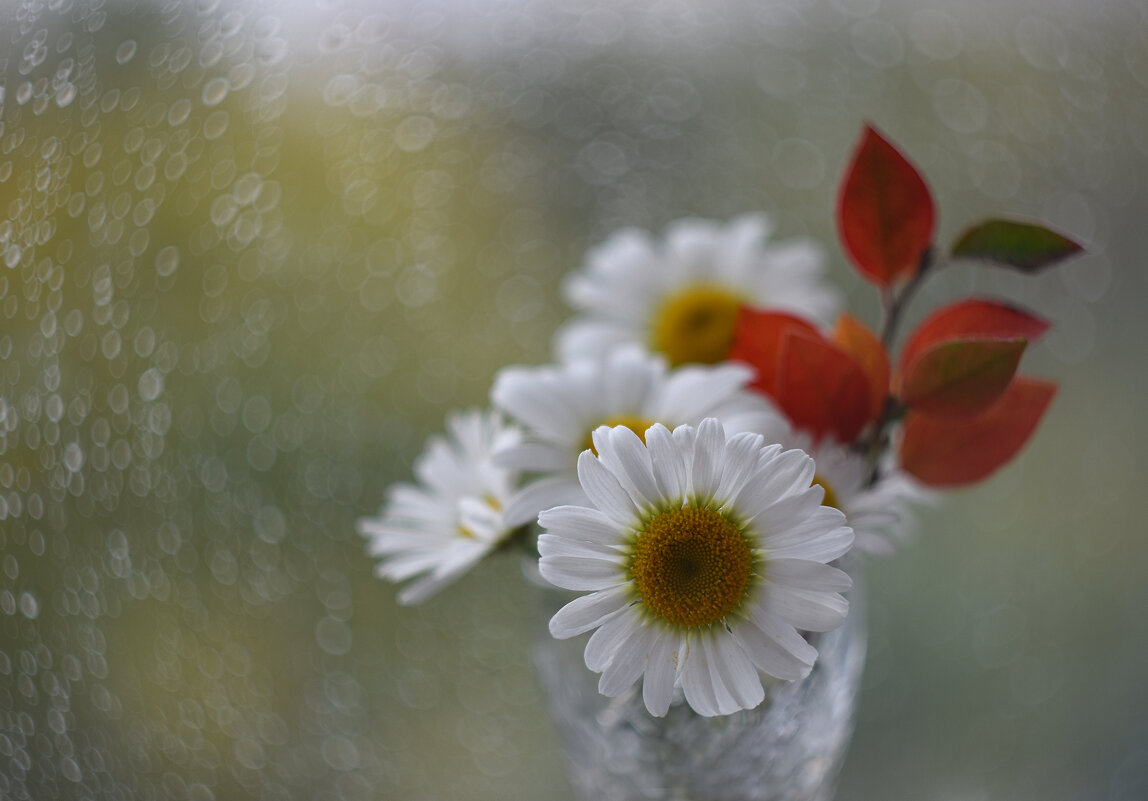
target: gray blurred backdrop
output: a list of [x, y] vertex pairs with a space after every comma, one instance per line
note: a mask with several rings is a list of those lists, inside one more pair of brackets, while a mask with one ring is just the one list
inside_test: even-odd
[[557, 286], [590, 246], [624, 223], [657, 230], [682, 215], [724, 218], [759, 209], [773, 215], [777, 237], [814, 236], [855, 312], [876, 323], [875, 293], [852, 275], [835, 243], [832, 210], [837, 181], [864, 120], [878, 125], [925, 170], [938, 202], [941, 242], [990, 213], [1040, 219], [1083, 240], [1090, 254], [1032, 280], [958, 264], [924, 287], [915, 315], [971, 290], [1006, 297], [1052, 317], [1057, 328], [1025, 357], [1024, 371], [1058, 379], [1062, 392], [1033, 444], [993, 481], [921, 512], [919, 537], [891, 559], [870, 562], [870, 652], [856, 735], [838, 796], [845, 801], [1137, 801], [1148, 797], [1148, 601], [1144, 512], [1148, 214], [1148, 10], [1136, 0], [931, 3], [899, 0], [632, 1], [427, 0], [419, 3], [9, 0], [0, 9], [0, 799], [571, 799], [561, 755], [529, 666], [530, 604], [514, 558], [492, 560], [424, 608], [397, 608], [392, 587], [374, 579], [353, 521], [373, 512], [450, 409], [483, 404], [493, 373], [505, 363], [547, 361], [550, 334], [565, 315]]

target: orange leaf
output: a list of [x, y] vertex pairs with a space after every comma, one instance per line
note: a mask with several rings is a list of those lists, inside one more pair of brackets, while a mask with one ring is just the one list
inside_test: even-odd
[[870, 419], [876, 419], [882, 412], [889, 389], [890, 377], [890, 366], [887, 352], [878, 338], [858, 319], [847, 313], [842, 313], [838, 318], [833, 334], [833, 341], [846, 353], [852, 356], [867, 377], [870, 390]]
[[901, 400], [914, 411], [937, 416], [968, 417], [983, 413], [1003, 395], [1013, 378], [1027, 343], [1024, 339], [1008, 340], [964, 340], [941, 343], [926, 350], [915, 359], [903, 382]]
[[921, 174], [893, 145], [874, 129], [867, 124], [857, 145], [839, 190], [837, 206], [837, 219], [839, 234], [846, 252], [862, 277], [882, 288], [913, 276], [919, 268], [922, 256], [932, 243], [935, 220], [935, 211], [930, 192]]
[[1056, 383], [1032, 378], [1017, 377], [1000, 400], [981, 415], [964, 419], [939, 418], [911, 411], [905, 418], [900, 447], [900, 458], [903, 468], [926, 485], [939, 488], [965, 486], [982, 480], [1004, 465], [1016, 455], [1034, 432], [1056, 393]]
[[900, 367], [906, 375], [910, 372], [914, 360], [927, 349], [942, 343], [968, 339], [989, 340], [1005, 340], [1022, 339], [1034, 342], [1051, 327], [1048, 322], [1018, 307], [990, 299], [972, 298], [953, 303], [936, 310], [917, 327], [907, 340], [901, 352]]
[[841, 443], [852, 443], [866, 423], [872, 419], [869, 381], [864, 371], [852, 357], [822, 338], [811, 338], [800, 333], [790, 332], [783, 337], [777, 384], [777, 402], [796, 427], [807, 431], [817, 440], [828, 434]]
[[800, 333], [815, 338], [822, 336], [811, 324], [793, 315], [776, 312], [768, 312], [743, 306], [737, 319], [733, 342], [727, 360], [744, 362], [755, 368], [757, 375], [751, 386], [775, 398], [782, 339], [786, 333]]

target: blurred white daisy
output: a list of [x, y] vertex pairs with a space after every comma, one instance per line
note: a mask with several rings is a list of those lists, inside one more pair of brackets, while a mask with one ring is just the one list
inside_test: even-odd
[[797, 240], [765, 245], [772, 226], [764, 215], [744, 215], [724, 224], [701, 219], [686, 219], [670, 224], [660, 242], [644, 231], [631, 228], [618, 231], [589, 253], [585, 265], [564, 283], [565, 299], [580, 314], [564, 325], [556, 336], [556, 348], [561, 360], [600, 354], [621, 343], [637, 342], [666, 355], [672, 365], [721, 362], [731, 346], [738, 309], [743, 305], [787, 311], [822, 322], [829, 322], [839, 304], [835, 291], [822, 282], [822, 254], [811, 241]]
[[729, 431], [761, 433], [772, 440], [789, 429], [785, 421], [761, 395], [746, 389], [753, 376], [752, 369], [742, 364], [696, 365], [670, 369], [663, 358], [633, 345], [613, 350], [603, 357], [580, 359], [559, 365], [503, 368], [496, 377], [491, 394], [492, 403], [526, 431], [525, 439], [498, 452], [496, 460], [501, 465], [534, 475], [504, 514], [511, 524], [531, 523], [541, 510], [554, 506], [587, 501], [577, 475], [578, 455], [592, 446], [591, 433], [600, 426], [625, 425], [640, 436], [656, 421], [668, 427], [698, 423], [706, 417], [717, 417]]
[[512, 502], [518, 479], [517, 471], [493, 464], [490, 457], [496, 450], [516, 444], [521, 436], [519, 429], [507, 425], [497, 412], [472, 410], [447, 417], [447, 437], [433, 436], [413, 467], [418, 484], [392, 484], [380, 516], [358, 520], [357, 531], [368, 539], [368, 553], [383, 558], [376, 568], [376, 575], [394, 582], [422, 576], [401, 590], [397, 599], [404, 604], [420, 603], [457, 579], [510, 536], [516, 528], [507, 524], [502, 511]]
[[598, 456], [588, 451], [579, 456], [578, 474], [590, 500], [589, 505], [557, 507], [541, 514], [540, 571], [547, 580], [562, 588], [589, 593], [564, 606], [550, 621], [550, 633], [561, 639], [596, 629], [584, 649], [587, 667], [601, 674], [599, 689], [606, 696], [618, 696], [643, 676], [643, 702], [652, 715], [664, 716], [679, 685], [689, 706], [704, 716], [722, 715], [757, 706], [765, 695], [759, 671], [785, 681], [807, 676], [818, 654], [798, 631], [827, 631], [842, 623], [849, 607], [840, 593], [852, 586], [848, 575], [826, 564], [848, 552], [854, 538], [840, 511], [821, 505], [822, 489], [811, 484], [816, 468], [807, 453], [766, 444], [758, 434], [728, 434], [712, 417], [698, 426], [650, 427], [643, 441], [626, 427], [600, 428], [593, 433]]
[[778, 440], [786, 446], [804, 450], [812, 456], [817, 467], [813, 482], [822, 487], [825, 493], [823, 504], [837, 508], [845, 514], [848, 524], [854, 531], [856, 549], [870, 554], [883, 556], [892, 555], [897, 543], [905, 538], [911, 528], [910, 504], [929, 501], [929, 494], [887, 458], [882, 465], [877, 483], [867, 488], [867, 463], [863, 456], [827, 437], [814, 446], [810, 437], [803, 433], [796, 433]]

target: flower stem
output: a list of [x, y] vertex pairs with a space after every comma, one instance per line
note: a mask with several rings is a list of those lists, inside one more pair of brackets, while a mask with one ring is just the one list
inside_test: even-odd
[[515, 550], [525, 553], [536, 559], [538, 558], [537, 537], [536, 527], [532, 523], [527, 523], [512, 531], [497, 548], [496, 552]]

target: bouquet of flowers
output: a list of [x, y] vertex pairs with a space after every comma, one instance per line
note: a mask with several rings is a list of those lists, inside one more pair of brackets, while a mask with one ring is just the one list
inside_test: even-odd
[[1032, 274], [1081, 250], [1073, 241], [1040, 225], [995, 218], [972, 226], [944, 251], [934, 245], [934, 201], [920, 172], [879, 132], [866, 126], [841, 183], [836, 213], [841, 245], [856, 271], [879, 290], [884, 314], [876, 330], [838, 308], [838, 294], [824, 282], [819, 249], [807, 242], [768, 243], [767, 218], [749, 214], [726, 224], [690, 219], [671, 224], [660, 240], [638, 230], [620, 230], [592, 252], [563, 288], [576, 314], [557, 331], [554, 365], [505, 367], [494, 379], [489, 410], [454, 413], [414, 467], [418, 483], [392, 486], [380, 515], [359, 522], [381, 577], [396, 582], [412, 579], [399, 593], [401, 603], [420, 603], [496, 551], [518, 545], [535, 555], [544, 581], [575, 594], [548, 622], [556, 639], [592, 632], [584, 649], [585, 667], [601, 675], [597, 690], [608, 697], [639, 691], [649, 716], [663, 716], [676, 704], [704, 717], [729, 715], [761, 705], [769, 685], [807, 677], [818, 658], [815, 633], [830, 631], [846, 620], [851, 579], [840, 561], [852, 550], [889, 555], [903, 532], [911, 505], [941, 489], [980, 482], [1011, 459], [1032, 435], [1056, 393], [1053, 382], [1016, 375], [1022, 355], [1050, 324], [1007, 301], [976, 296], [933, 310], [894, 352], [905, 307], [923, 281], [951, 262], [973, 259]]

